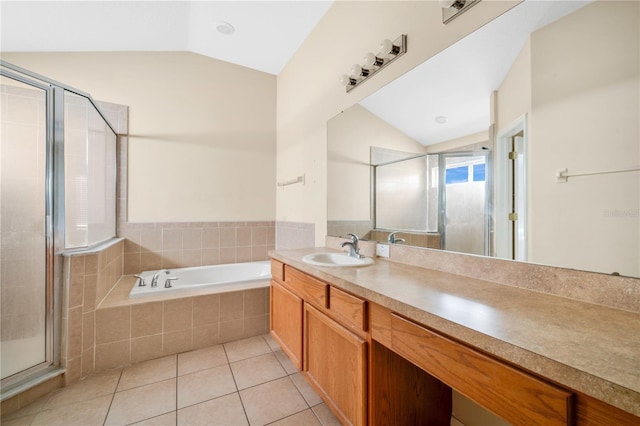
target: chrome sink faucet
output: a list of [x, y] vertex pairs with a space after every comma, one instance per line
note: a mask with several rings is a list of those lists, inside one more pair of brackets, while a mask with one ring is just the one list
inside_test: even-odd
[[155, 273], [154, 274], [151, 283], [151, 287], [157, 287], [158, 285], [158, 281], [159, 277], [163, 271], [166, 275], [170, 275], [170, 271], [165, 269], [164, 270], [160, 270]]
[[342, 242], [341, 247], [349, 246], [348, 255], [351, 257], [359, 258], [364, 258], [364, 256], [360, 254], [359, 253], [359, 239], [356, 234], [351, 233], [346, 234], [351, 238], [351, 241]]
[[397, 238], [396, 235], [399, 232], [392, 232], [394, 233], [390, 233], [388, 237], [388, 243], [393, 244], [397, 244], [404, 243], [405, 241], [405, 239], [401, 238]]

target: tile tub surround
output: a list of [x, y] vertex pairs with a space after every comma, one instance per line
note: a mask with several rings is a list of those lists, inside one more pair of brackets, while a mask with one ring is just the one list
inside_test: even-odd
[[163, 425], [231, 424], [236, 425], [253, 424], [339, 425], [338, 421], [319, 397], [306, 382], [270, 336], [263, 335], [143, 362], [126, 367], [95, 374], [74, 385], [43, 395], [30, 405], [10, 414], [3, 412], [2, 424], [9, 426], [34, 424], [129, 424], [134, 423]]
[[135, 274], [145, 271], [166, 268], [177, 268], [268, 260], [268, 251], [275, 247], [275, 222], [195, 222], [173, 223], [124, 223], [119, 227], [118, 235], [126, 239], [124, 247], [124, 275]]
[[96, 310], [95, 315], [95, 372], [216, 344], [268, 333], [269, 321], [269, 281], [265, 280], [260, 288], [220, 293], [215, 293], [216, 289], [206, 289], [140, 299], [128, 299], [128, 293], [137, 280], [133, 277], [125, 276]]
[[636, 415], [640, 415], [640, 312], [636, 304], [634, 311], [618, 309], [494, 282], [386, 260], [378, 258], [373, 265], [359, 268], [338, 268], [314, 267], [301, 261], [305, 254], [321, 251], [335, 252], [327, 247], [273, 252], [272, 257], [355, 295], [385, 307], [429, 328], [513, 364], [565, 387], [595, 398]]
[[85, 376], [94, 372], [95, 338], [95, 328], [96, 308], [122, 277], [122, 264], [124, 243], [122, 240], [102, 249], [84, 254], [80, 253], [64, 256], [64, 284], [62, 316], [62, 330], [61, 365], [67, 369], [64, 378], [67, 385], [76, 381]]

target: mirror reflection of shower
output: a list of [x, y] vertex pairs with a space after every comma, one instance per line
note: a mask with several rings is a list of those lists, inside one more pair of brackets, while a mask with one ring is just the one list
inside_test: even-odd
[[412, 245], [450, 250], [466, 253], [486, 255], [489, 251], [490, 214], [488, 208], [490, 204], [489, 151], [424, 154], [405, 153], [373, 147], [371, 151], [373, 181], [374, 228], [371, 232], [371, 239], [382, 241], [385, 233], [395, 232]]

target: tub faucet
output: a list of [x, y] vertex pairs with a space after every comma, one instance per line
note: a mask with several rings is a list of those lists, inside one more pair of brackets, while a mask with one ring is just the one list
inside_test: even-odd
[[349, 246], [348, 256], [358, 258], [363, 258], [364, 256], [360, 254], [359, 253], [359, 244], [358, 246], [359, 239], [356, 234], [351, 233], [347, 234], [351, 239], [351, 241], [342, 242], [341, 247]]
[[392, 244], [396, 243], [395, 244], [405, 243], [405, 239], [401, 238], [396, 238], [396, 234], [398, 234], [398, 232], [392, 232], [394, 233], [390, 233], [388, 237], [388, 243]]
[[172, 281], [180, 279], [177, 277], [168, 277], [165, 282], [165, 288], [170, 288], [172, 287], [171, 282]]
[[157, 287], [158, 285], [158, 281], [159, 277], [163, 271], [164, 271], [166, 275], [170, 275], [170, 271], [165, 269], [164, 270], [160, 270], [154, 273], [151, 284], [151, 287]]

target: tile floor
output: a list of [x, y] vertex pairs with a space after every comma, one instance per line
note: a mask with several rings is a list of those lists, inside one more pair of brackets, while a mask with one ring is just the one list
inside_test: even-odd
[[165, 357], [93, 375], [71, 386], [54, 391], [19, 411], [2, 418], [2, 426], [33, 425], [158, 425], [340, 425], [337, 420], [269, 335], [264, 335]]

